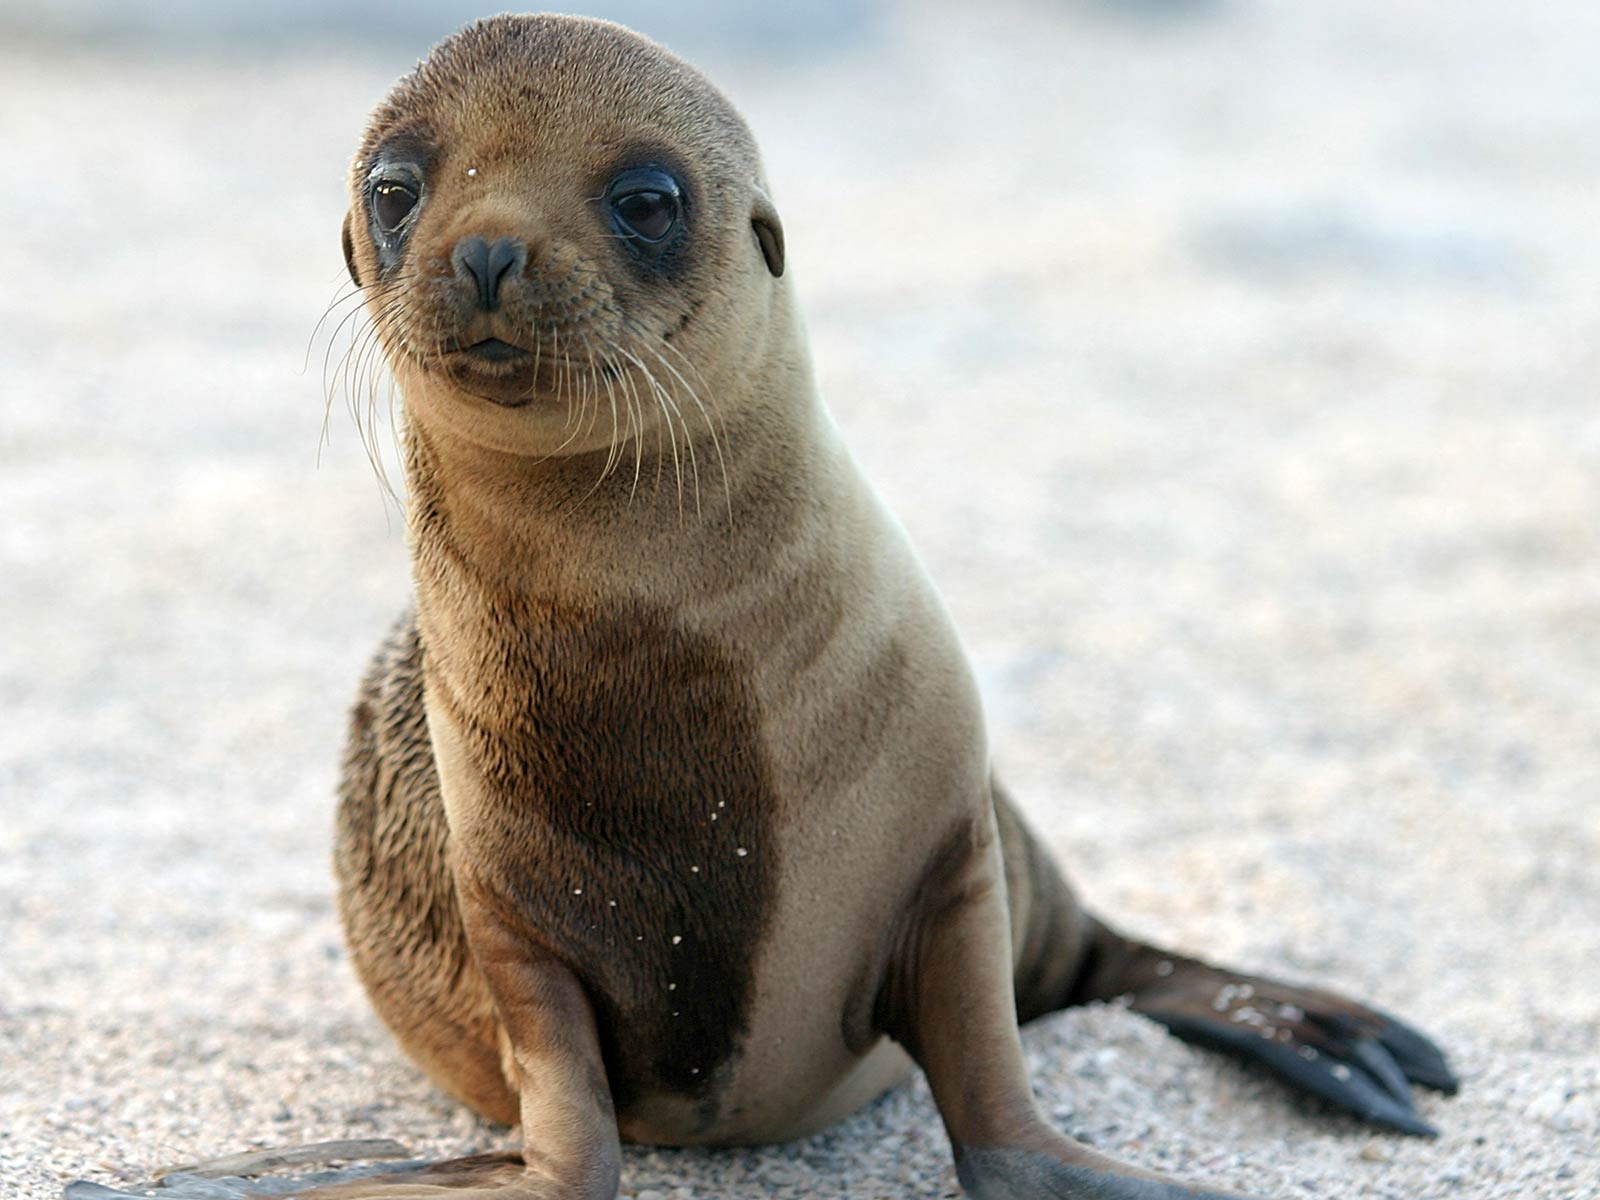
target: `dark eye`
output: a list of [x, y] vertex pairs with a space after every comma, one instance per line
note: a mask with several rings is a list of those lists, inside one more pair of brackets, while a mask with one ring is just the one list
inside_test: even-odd
[[644, 245], [642, 249], [653, 248], [666, 240], [679, 225], [682, 213], [682, 195], [676, 180], [661, 170], [647, 169], [623, 172], [609, 187], [608, 196], [615, 227], [622, 236]]
[[394, 233], [416, 206], [419, 194], [410, 185], [392, 180], [381, 180], [373, 187], [372, 206], [378, 225], [385, 232]]
[[676, 220], [676, 203], [674, 197], [656, 191], [641, 191], [617, 198], [614, 208], [620, 221], [636, 236], [651, 242], [661, 241], [670, 232]]

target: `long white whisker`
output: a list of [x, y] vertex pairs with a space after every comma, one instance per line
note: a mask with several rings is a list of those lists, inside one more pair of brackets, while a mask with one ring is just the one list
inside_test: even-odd
[[683, 388], [700, 413], [712, 441], [723, 482], [725, 504], [730, 522], [733, 518], [731, 500], [731, 490], [726, 463], [716, 425], [697, 391], [664, 357], [650, 345], [640, 347], [651, 353], [656, 359], [677, 381]]
[[[671, 416], [676, 416], [684, 431], [686, 447], [694, 483], [695, 515], [700, 516], [700, 482], [696, 449], [688, 427], [681, 410], [669, 392], [658, 382], [644, 361], [627, 349], [619, 346], [619, 350], [638, 368], [670, 423]], [[682, 473], [679, 465], [679, 500], [681, 521]]]

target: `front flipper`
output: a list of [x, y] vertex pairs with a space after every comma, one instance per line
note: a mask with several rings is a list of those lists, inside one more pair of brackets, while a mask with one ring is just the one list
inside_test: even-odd
[[355, 1199], [351, 1189], [332, 1185], [356, 1185], [372, 1194], [391, 1196], [424, 1194], [419, 1191], [392, 1191], [392, 1185], [405, 1185], [405, 1189], [452, 1186], [450, 1194], [459, 1198], [466, 1171], [475, 1172], [481, 1186], [508, 1179], [522, 1166], [520, 1157], [504, 1155], [487, 1155], [435, 1164], [420, 1160], [341, 1166], [286, 1177], [264, 1173], [271, 1170], [306, 1165], [314, 1160], [253, 1164], [227, 1171], [204, 1169], [172, 1171], [149, 1183], [130, 1185], [126, 1190], [82, 1180], [71, 1183], [64, 1189], [63, 1200], [251, 1200], [315, 1195], [320, 1200]]
[[[472, 952], [492, 991], [508, 1051], [507, 1071], [519, 1094], [523, 1150], [426, 1164], [356, 1168], [295, 1179], [244, 1177], [257, 1171], [315, 1163], [302, 1152], [241, 1156], [179, 1171], [145, 1194], [157, 1200], [249, 1200], [254, 1197], [289, 1196], [315, 1200], [615, 1200], [620, 1174], [620, 1140], [592, 1007], [577, 977], [563, 963], [541, 949], [532, 931], [519, 924], [516, 909], [470, 876], [458, 877], [460, 902]], [[70, 1186], [66, 1200], [117, 1200], [129, 1194], [83, 1182]]]
[[1194, 1190], [1172, 1183], [1111, 1173], [1080, 1165], [1070, 1165], [1043, 1153], [1008, 1150], [965, 1151], [957, 1160], [958, 1176], [964, 1190], [976, 1200], [1238, 1200], [1222, 1193]]
[[[65, 1187], [62, 1200], [222, 1200], [240, 1197], [284, 1196], [313, 1187], [358, 1180], [377, 1175], [409, 1174], [429, 1166], [424, 1160], [412, 1160], [408, 1149], [389, 1139], [365, 1139], [309, 1144], [246, 1152], [216, 1159], [162, 1169], [152, 1182], [130, 1185], [124, 1189], [83, 1180], [74, 1181]], [[314, 1167], [325, 1168], [292, 1177], [274, 1177], [269, 1171]], [[328, 1164], [343, 1162], [348, 1165], [330, 1168]]]
[[1416, 1113], [1411, 1083], [1453, 1094], [1459, 1085], [1442, 1052], [1428, 1037], [1393, 1016], [1325, 991], [1232, 972], [1104, 932], [1094, 949], [1094, 966], [1082, 999], [1124, 998], [1132, 1009], [1160, 1022], [1180, 1038], [1264, 1066], [1292, 1085], [1375, 1124], [1407, 1134], [1436, 1137], [1437, 1131]]
[[992, 824], [976, 821], [955, 830], [915, 889], [878, 1004], [880, 1027], [908, 1050], [924, 1070], [951, 1142], [962, 1187], [977, 1200], [1235, 1200], [1216, 1191], [1187, 1187], [1104, 1156], [1050, 1128], [1039, 1113], [1030, 1087], [1017, 1030], [1006, 890]]
[[67, 1187], [62, 1200], [320, 1200], [539, 1200], [597, 1195], [531, 1171], [519, 1153], [494, 1153], [431, 1163], [423, 1161], [348, 1166], [289, 1177], [269, 1175], [173, 1172], [152, 1183], [126, 1191], [80, 1180]]

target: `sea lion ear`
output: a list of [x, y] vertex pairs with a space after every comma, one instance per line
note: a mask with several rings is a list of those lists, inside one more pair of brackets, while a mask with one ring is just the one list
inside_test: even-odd
[[751, 220], [754, 233], [769, 271], [774, 278], [782, 276], [785, 262], [784, 237], [781, 221], [772, 202], [763, 189], [758, 186], [754, 189], [754, 200]]
[[350, 278], [357, 287], [363, 287], [355, 261], [352, 231], [352, 220], [351, 215], [347, 210], [342, 227], [341, 238], [344, 257]]

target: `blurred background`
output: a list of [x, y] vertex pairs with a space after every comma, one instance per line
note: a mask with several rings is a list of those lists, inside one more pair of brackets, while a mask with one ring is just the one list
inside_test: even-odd
[[[1600, 7], [1580, 0], [1295, 0], [825, 0], [803, 5], [638, 2], [586, 8], [636, 26], [699, 63], [745, 112], [764, 147], [825, 398], [946, 596], [982, 678], [1000, 769], [1098, 910], [1185, 948], [1372, 996], [1441, 1035], [1469, 1081], [1460, 1099], [1425, 1103], [1438, 1143], [1381, 1138], [1111, 1011], [1052, 1017], [1027, 1035], [1042, 1104], [1062, 1128], [1125, 1157], [1263, 1195], [1600, 1196], [1600, 214]], [[402, 517], [376, 480], [350, 418], [328, 306], [347, 290], [338, 242], [347, 167], [366, 113], [433, 42], [482, 10], [459, 3], [0, 0], [0, 1191], [42, 1199], [76, 1176], [123, 1183], [164, 1164], [256, 1146], [353, 1135], [398, 1137], [429, 1154], [506, 1144], [425, 1083], [392, 1046], [348, 972], [333, 911], [327, 850], [343, 718], [366, 656], [409, 590]], [[629, 1196], [946, 1196], [955, 1188], [927, 1093], [918, 1084], [809, 1143], [732, 1155], [630, 1151], [623, 1190]]]

